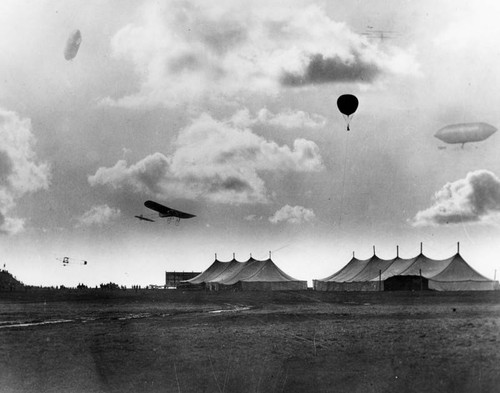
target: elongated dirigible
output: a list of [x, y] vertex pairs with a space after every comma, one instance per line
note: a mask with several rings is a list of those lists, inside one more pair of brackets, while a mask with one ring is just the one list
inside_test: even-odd
[[463, 144], [471, 142], [479, 142], [485, 140], [497, 131], [496, 128], [486, 123], [479, 122], [477, 123], [464, 123], [449, 125], [440, 129], [434, 136], [445, 143], [454, 144]]
[[71, 60], [77, 55], [80, 45], [82, 41], [82, 37], [80, 32], [79, 30], [75, 30], [75, 31], [71, 33], [67, 41], [64, 52], [64, 56], [66, 60]]

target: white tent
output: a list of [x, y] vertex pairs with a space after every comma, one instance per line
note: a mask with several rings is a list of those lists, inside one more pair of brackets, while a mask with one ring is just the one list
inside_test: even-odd
[[244, 262], [240, 262], [234, 259], [228, 262], [221, 262], [216, 258], [210, 267], [204, 272], [190, 280], [184, 281], [182, 287], [197, 286], [202, 286], [210, 290], [236, 289], [247, 290], [307, 290], [307, 281], [298, 280], [288, 275], [278, 268], [270, 258], [263, 260], [258, 260], [251, 258]]
[[449, 258], [441, 260], [430, 259], [421, 252], [418, 256], [408, 259], [398, 257], [388, 260], [381, 259], [375, 255], [369, 259], [361, 260], [353, 257], [346, 266], [336, 273], [324, 279], [313, 280], [314, 289], [321, 291], [375, 291], [401, 289], [415, 290], [422, 289], [429, 289], [441, 291], [456, 291], [487, 290], [499, 289], [498, 281], [491, 280], [476, 272], [462, 257], [459, 252]]

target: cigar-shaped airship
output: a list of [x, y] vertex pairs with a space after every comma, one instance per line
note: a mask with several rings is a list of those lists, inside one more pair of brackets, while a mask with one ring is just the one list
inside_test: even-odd
[[82, 36], [80, 31], [78, 30], [74, 30], [76, 31], [72, 32], [68, 39], [65, 47], [64, 54], [65, 59], [69, 61], [73, 59], [77, 54], [82, 41]]
[[496, 128], [486, 123], [480, 122], [475, 123], [464, 123], [449, 125], [440, 129], [434, 136], [445, 143], [452, 144], [462, 144], [462, 148], [465, 143], [484, 141], [497, 131]]

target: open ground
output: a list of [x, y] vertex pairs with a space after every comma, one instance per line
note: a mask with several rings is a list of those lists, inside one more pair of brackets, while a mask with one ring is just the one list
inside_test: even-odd
[[427, 292], [323, 293], [311, 291], [285, 292], [186, 292], [170, 290], [116, 291], [88, 290], [63, 290], [2, 293], [0, 297], [0, 376], [2, 392], [310, 392], [497, 392], [500, 388], [500, 292], [467, 292], [447, 293]]

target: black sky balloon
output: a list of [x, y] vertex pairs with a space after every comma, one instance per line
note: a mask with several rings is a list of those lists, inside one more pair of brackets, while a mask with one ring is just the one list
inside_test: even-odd
[[337, 101], [337, 106], [340, 112], [343, 114], [347, 124], [347, 131], [351, 130], [350, 129], [349, 125], [353, 115], [358, 108], [359, 102], [356, 96], [349, 94], [344, 94], [339, 97]]

